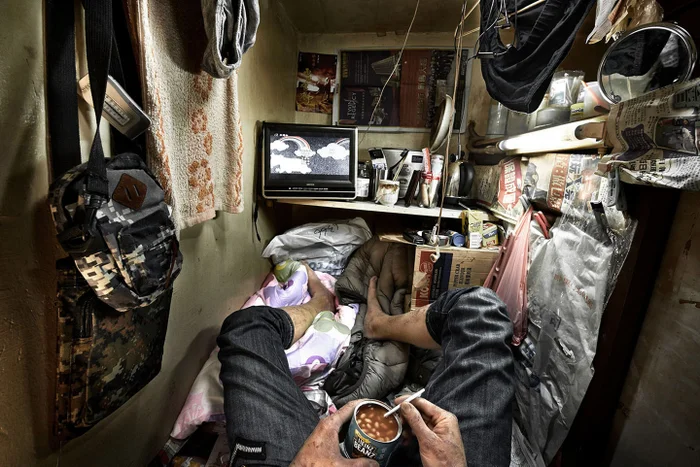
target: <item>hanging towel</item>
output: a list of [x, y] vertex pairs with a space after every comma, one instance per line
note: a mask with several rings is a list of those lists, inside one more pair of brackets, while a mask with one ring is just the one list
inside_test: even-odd
[[217, 210], [232, 213], [243, 211], [242, 184], [242, 164], [243, 146], [237, 88], [237, 74], [233, 73], [228, 80], [216, 80], [199, 68], [206, 41], [206, 36], [199, 6], [190, 2], [150, 2], [128, 0], [129, 18], [136, 41], [144, 88], [144, 106], [153, 123], [148, 131], [147, 144], [150, 167], [165, 190], [167, 202], [173, 206], [176, 226], [182, 229], [213, 218]]

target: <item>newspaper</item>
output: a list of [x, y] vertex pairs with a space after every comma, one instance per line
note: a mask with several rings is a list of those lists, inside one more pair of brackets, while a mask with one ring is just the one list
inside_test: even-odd
[[613, 106], [609, 115], [607, 125], [608, 138], [613, 146], [612, 154], [604, 157], [598, 167], [598, 174], [605, 175], [617, 168], [621, 181], [629, 183], [642, 184], [696, 191], [700, 191], [700, 78], [688, 82], [675, 84]]
[[663, 17], [663, 10], [656, 0], [597, 0], [595, 23], [594, 27], [586, 40], [586, 44], [594, 44], [599, 42], [604, 39], [606, 43], [616, 34], [620, 34], [641, 25], [662, 21]]
[[619, 0], [597, 0], [595, 24], [593, 29], [586, 40], [586, 44], [594, 44], [603, 40], [612, 28], [612, 23], [610, 19], [610, 16], [614, 8], [619, 4]]
[[521, 199], [523, 192], [523, 176], [526, 172], [528, 166], [519, 157], [503, 159], [498, 165], [488, 166], [475, 166], [475, 174], [470, 196], [477, 200], [477, 204], [488, 209], [498, 218], [510, 224], [515, 224], [525, 210]]
[[600, 160], [597, 155], [550, 153], [527, 158], [513, 158], [504, 160], [495, 166], [475, 166], [475, 182], [472, 189], [472, 197], [476, 198], [479, 205], [489, 209], [495, 216], [513, 225], [524, 212], [524, 207], [530, 202], [538, 208], [559, 213], [567, 212], [571, 208], [588, 212], [590, 208], [589, 203], [597, 194], [600, 188], [602, 179], [594, 174]]
[[554, 153], [529, 158], [524, 180], [524, 188], [523, 192], [535, 206], [559, 213], [567, 212], [572, 207], [577, 209], [590, 210], [589, 202], [599, 189], [601, 177], [595, 175], [598, 159], [598, 155], [590, 155]]

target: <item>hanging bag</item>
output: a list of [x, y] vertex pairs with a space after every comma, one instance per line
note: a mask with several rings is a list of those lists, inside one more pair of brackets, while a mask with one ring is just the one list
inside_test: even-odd
[[[110, 159], [104, 159], [98, 133], [95, 137], [88, 164], [80, 164], [80, 152], [75, 65], [75, 38], [73, 2], [62, 0], [46, 0], [47, 95], [52, 169], [54, 180], [50, 195], [52, 211], [62, 246], [71, 256], [57, 261], [58, 356], [54, 434], [63, 441], [80, 435], [120, 407], [160, 372], [172, 293], [172, 283], [180, 270], [182, 260], [168, 206], [163, 201], [163, 192], [137, 153], [121, 153]], [[116, 41], [112, 34], [112, 2], [85, 0], [86, 41], [91, 89], [98, 127], [104, 98], [108, 68], [115, 79], [124, 84]], [[115, 146], [135, 147], [114, 133]], [[119, 4], [114, 10], [122, 26], [127, 27]]]
[[[119, 312], [150, 305], [167, 290], [180, 271], [182, 261], [170, 208], [164, 201], [164, 192], [139, 155], [132, 153], [122, 153], [108, 159], [104, 157], [99, 131], [113, 46], [111, 1], [85, 0], [86, 45], [91, 92], [96, 122], [96, 130], [88, 162], [70, 169], [53, 182], [50, 195], [51, 209], [62, 248], [75, 260], [76, 267], [100, 299]], [[76, 94], [75, 82], [61, 92]], [[79, 140], [74, 143], [79, 149]]]
[[512, 345], [518, 346], [527, 335], [528, 318], [527, 309], [527, 279], [530, 226], [533, 208], [529, 207], [519, 220], [514, 232], [510, 234], [500, 249], [499, 254], [484, 283], [484, 287], [492, 289], [506, 305], [513, 327]]

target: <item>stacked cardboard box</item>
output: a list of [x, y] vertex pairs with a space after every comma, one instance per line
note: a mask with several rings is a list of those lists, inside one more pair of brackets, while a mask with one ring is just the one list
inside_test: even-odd
[[431, 262], [430, 255], [436, 252], [434, 248], [417, 246], [415, 254], [411, 303], [411, 309], [431, 304], [444, 292], [448, 290], [483, 285], [486, 278], [498, 255], [498, 250], [455, 248], [441, 249], [440, 257], [436, 263]]

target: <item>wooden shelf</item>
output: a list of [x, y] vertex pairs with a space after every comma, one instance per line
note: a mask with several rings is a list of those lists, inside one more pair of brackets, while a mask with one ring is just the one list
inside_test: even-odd
[[[437, 218], [439, 214], [439, 208], [422, 208], [417, 206], [405, 207], [401, 199], [395, 206], [385, 206], [368, 201], [343, 201], [323, 200], [301, 199], [278, 199], [277, 202], [287, 204], [350, 210], [369, 212], [376, 212], [403, 215], [430, 217]], [[460, 219], [463, 209], [455, 209], [445, 208], [443, 211], [443, 218], [450, 219]]]

